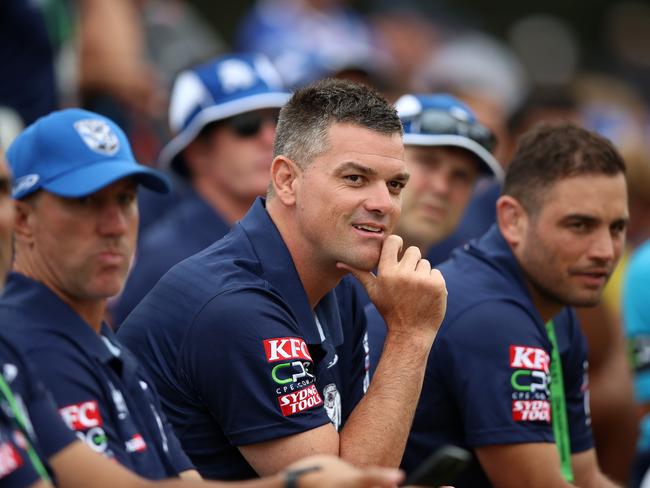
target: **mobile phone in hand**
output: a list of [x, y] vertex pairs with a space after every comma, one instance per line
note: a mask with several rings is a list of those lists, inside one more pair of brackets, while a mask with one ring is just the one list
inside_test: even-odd
[[438, 449], [432, 454], [407, 477], [404, 485], [415, 486], [440, 487], [440, 486], [453, 484], [454, 480], [462, 471], [468, 467], [472, 459], [472, 454], [466, 450], [456, 446], [448, 445]]

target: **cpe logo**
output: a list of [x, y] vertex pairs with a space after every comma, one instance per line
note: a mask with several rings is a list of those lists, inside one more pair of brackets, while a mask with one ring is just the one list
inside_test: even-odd
[[67, 426], [71, 429], [75, 431], [85, 430], [100, 426], [103, 424], [97, 401], [94, 400], [76, 404], [69, 405], [60, 409], [59, 412]]
[[310, 361], [312, 361], [309, 351], [305, 342], [303, 339], [295, 337], [286, 337], [284, 338], [276, 338], [264, 340], [263, 342], [266, 354], [267, 361], [270, 362], [291, 360], [300, 359]]
[[544, 349], [525, 346], [521, 346], [511, 345], [509, 350], [510, 356], [510, 367], [531, 370], [539, 370], [548, 373], [549, 369], [550, 359], [548, 354]]

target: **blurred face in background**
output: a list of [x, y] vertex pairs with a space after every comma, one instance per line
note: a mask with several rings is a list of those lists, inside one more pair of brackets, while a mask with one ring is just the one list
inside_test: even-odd
[[479, 174], [478, 163], [470, 152], [461, 148], [446, 146], [405, 146], [405, 161], [411, 175], [409, 182], [402, 195], [402, 213], [395, 232], [412, 245], [416, 245], [425, 253], [429, 247], [450, 235], [457, 226], [471, 197], [473, 188]]
[[240, 114], [218, 122], [203, 136], [193, 142], [190, 155], [192, 176], [194, 180], [200, 179], [225, 197], [237, 201], [250, 203], [256, 196], [265, 194], [269, 183], [270, 164], [273, 158], [273, 145], [279, 109], [267, 109]]
[[11, 176], [10, 171], [4, 157], [4, 153], [0, 149], [0, 289], [4, 284], [5, 278], [11, 267], [12, 261], [12, 243], [14, 220], [14, 204], [11, 195]]

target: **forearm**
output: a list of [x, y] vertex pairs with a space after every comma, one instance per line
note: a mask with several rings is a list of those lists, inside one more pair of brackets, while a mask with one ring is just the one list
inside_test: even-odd
[[391, 467], [399, 466], [410, 430], [423, 382], [425, 366], [432, 343], [433, 334], [419, 338], [415, 336], [405, 337], [395, 337], [388, 333], [380, 361], [367, 393], [351, 414], [340, 434], [340, 454], [342, 458], [358, 466], [377, 465]]
[[576, 485], [582, 488], [620, 488], [621, 486], [613, 481], [606, 477], [602, 472], [598, 471], [591, 480], [584, 484], [579, 484], [576, 481]]

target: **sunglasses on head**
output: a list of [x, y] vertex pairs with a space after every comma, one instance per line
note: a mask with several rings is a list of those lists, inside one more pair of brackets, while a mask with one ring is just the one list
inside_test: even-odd
[[418, 119], [412, 122], [416, 127], [419, 126], [421, 133], [459, 135], [473, 140], [482, 146], [490, 152], [493, 151], [496, 145], [496, 139], [491, 130], [477, 121], [469, 121], [458, 118], [446, 111], [429, 109], [430, 110], [424, 110]]
[[228, 118], [222, 121], [223, 125], [227, 126], [239, 136], [244, 138], [257, 136], [266, 122], [277, 125], [279, 114], [279, 109], [277, 110], [269, 110], [249, 112], [236, 115]]

